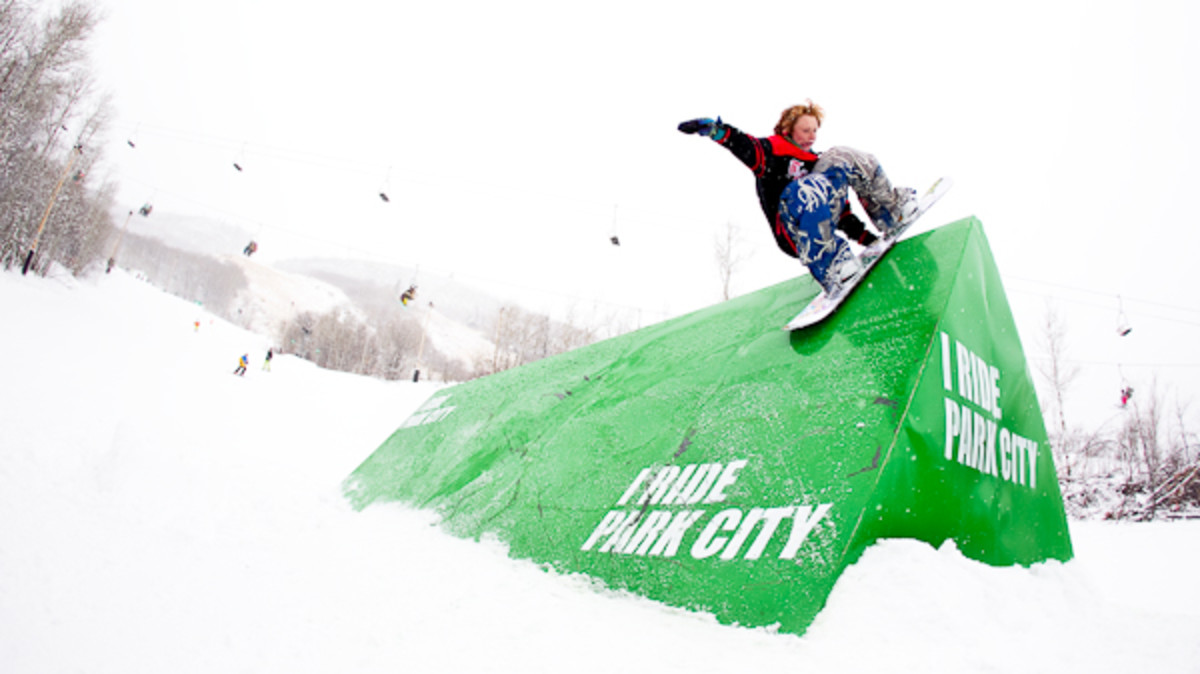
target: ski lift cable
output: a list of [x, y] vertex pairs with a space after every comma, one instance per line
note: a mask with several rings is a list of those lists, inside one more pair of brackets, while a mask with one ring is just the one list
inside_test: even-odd
[[[201, 207], [214, 213], [221, 214], [246, 224], [254, 226], [256, 236], [264, 229], [268, 229], [311, 241], [336, 246], [340, 246], [363, 255], [369, 259], [378, 257], [377, 251], [372, 251], [322, 237], [296, 231], [263, 221], [249, 219], [225, 209], [167, 190], [162, 190], [174, 197]], [[508, 281], [472, 275], [460, 274], [464, 278], [473, 278], [478, 281], [493, 286], [505, 286], [515, 289], [562, 297], [573, 301], [591, 301], [596, 299], [576, 294], [519, 284]], [[629, 310], [643, 310], [653, 315], [667, 313], [647, 307], [636, 306], [601, 300], [597, 300], [611, 307]]]
[[235, 151], [244, 156], [272, 158], [293, 163], [303, 163], [311, 165], [326, 167], [337, 164], [359, 173], [375, 172], [379, 170], [379, 162], [358, 160], [290, 148], [285, 148], [232, 138], [215, 136], [158, 126], [150, 125], [148, 133], [195, 145]]
[[[1064, 284], [1008, 274], [1003, 274], [1004, 278], [1045, 286], [1056, 287], [1081, 293], [1111, 298], [1115, 296], [1120, 299], [1122, 295]], [[1124, 297], [1125, 302], [1155, 306], [1182, 312], [1200, 314], [1200, 308], [1187, 307], [1150, 300]]]
[[[1067, 297], [1055, 294], [1009, 287], [1008, 292], [1012, 294], [1024, 294], [1081, 306], [1085, 306], [1101, 310], [1105, 313], [1112, 312], [1112, 304], [1105, 304]], [[1200, 322], [1184, 318], [1168, 316], [1156, 313], [1149, 313], [1145, 311], [1136, 311], [1135, 315], [1178, 324], [1200, 327]], [[1192, 311], [1189, 309], [1157, 303], [1162, 307], [1177, 311]], [[1002, 274], [1003, 278], [1013, 278], [1007, 276]]]
[[[306, 235], [263, 221], [251, 219], [230, 211], [198, 200], [171, 190], [155, 186], [136, 179], [129, 179], [133, 182], [153, 188], [152, 195], [158, 195], [160, 192], [169, 196], [176, 200], [198, 206], [212, 213], [229, 218], [237, 223], [254, 227], [256, 231], [261, 231], [265, 228], [284, 232], [292, 235], [304, 237]], [[322, 240], [327, 243], [335, 243], [327, 240]]]
[[[279, 158], [294, 163], [301, 161], [294, 157], [279, 156], [268, 148], [263, 149], [249, 141], [228, 139], [197, 135], [179, 131], [171, 130], [166, 133], [159, 133], [158, 136], [194, 145], [211, 148], [233, 154], [232, 164], [237, 171], [242, 172], [246, 168], [247, 160], [256, 157]], [[312, 164], [317, 162], [307, 161]], [[140, 133], [141, 124], [138, 128]]]
[[[288, 148], [282, 148], [202, 134], [159, 126], [159, 132], [193, 144], [230, 148], [237, 147], [237, 157], [233, 164], [238, 173], [243, 172], [247, 158], [268, 158], [295, 164], [303, 164], [327, 171], [338, 171], [360, 175], [379, 170], [377, 162], [367, 162]], [[613, 203], [612, 233], [608, 242], [614, 247], [619, 247], [621, 243], [618, 227], [622, 224], [636, 223], [637, 229], [672, 230], [694, 234], [697, 228], [696, 219], [670, 211], [653, 211], [643, 208], [621, 208]], [[426, 171], [417, 175], [406, 177], [405, 181], [428, 186], [451, 183], [458, 180], [447, 176], [440, 179]], [[391, 203], [392, 195], [389, 191], [394, 166], [389, 165], [386, 171], [385, 186], [376, 193], [383, 203]], [[511, 199], [516, 191], [532, 192], [527, 185], [490, 185], [491, 189], [499, 190]], [[597, 201], [551, 196], [551, 198], [597, 206]], [[548, 197], [538, 191], [538, 198], [543, 201]], [[482, 189], [490, 189], [488, 184]]]
[[[139, 123], [138, 128], [146, 128], [153, 132], [196, 144], [229, 148], [240, 148], [247, 154], [270, 157], [292, 162], [302, 162], [320, 166], [335, 164], [358, 167], [359, 172], [378, 169], [378, 163], [352, 159], [290, 148], [271, 146], [226, 137], [216, 136], [159, 125], [146, 125]], [[631, 211], [647, 215], [643, 224], [691, 232], [695, 231], [695, 219], [670, 210], [625, 206], [626, 218]], [[548, 198], [577, 203], [599, 204], [596, 200], [547, 195], [525, 185], [503, 185], [496, 188], [507, 193], [516, 192], [536, 193], [543, 200]], [[458, 184], [455, 176], [445, 176], [442, 182], [446, 184]], [[665, 220], [680, 221], [679, 226], [665, 225]], [[423, 172], [421, 176], [428, 177], [428, 172]]]
[[[1200, 362], [1191, 363], [1139, 362], [1126, 362], [1095, 360], [1084, 360], [1067, 358], [1059, 360], [1064, 364], [1104, 367], [1116, 366], [1120, 368], [1137, 369], [1194, 368], [1200, 368]], [[1053, 359], [1046, 355], [1027, 355], [1028, 361], [1049, 362]]]
[[[654, 316], [668, 316], [666, 311], [648, 307], [619, 303], [562, 291], [516, 283], [511, 281], [472, 274], [464, 274], [449, 270], [420, 265], [413, 266], [442, 275], [455, 275], [460, 278], [471, 279], [487, 287], [507, 287], [514, 290], [538, 293], [544, 295], [551, 295], [578, 302], [596, 302], [616, 309], [641, 311]], [[376, 259], [395, 264], [395, 259], [380, 256], [377, 250], [371, 250], [303, 232], [299, 232], [266, 222], [247, 219], [239, 215], [170, 191], [156, 188], [156, 193], [160, 191], [171, 196], [233, 219], [239, 222], [256, 226], [259, 232], [266, 229], [314, 242], [342, 248], [348, 252], [353, 252], [367, 259]]]
[[[349, 245], [344, 242], [294, 230], [269, 222], [247, 218], [239, 214], [173, 191], [155, 187], [155, 193], [161, 192], [172, 197], [177, 200], [197, 206], [214, 214], [228, 218], [237, 224], [252, 227], [256, 234], [268, 229], [272, 231], [316, 243], [342, 248], [348, 252], [353, 252], [367, 259], [376, 259], [381, 261], [394, 262], [389, 258], [381, 255], [376, 251]], [[134, 182], [145, 184], [138, 180], [134, 179]]]
[[[301, 163], [331, 170], [349, 171], [360, 175], [379, 170], [379, 163], [352, 159], [290, 148], [284, 148], [171, 128], [158, 125], [138, 125], [145, 133], [159, 133], [183, 141], [199, 145], [239, 150], [239, 157], [264, 157], [292, 163]], [[622, 207], [622, 220], [628, 225], [631, 217], [638, 226], [696, 233], [696, 219], [673, 211], [627, 206]], [[547, 195], [523, 184], [511, 184], [501, 185], [492, 180], [481, 187], [496, 190], [508, 195], [521, 192], [536, 194], [541, 202], [550, 199], [576, 204], [588, 204], [594, 207], [602, 205], [606, 208], [612, 203], [559, 195]], [[419, 176], [410, 177], [405, 180], [427, 184], [450, 185], [457, 184], [458, 178], [449, 175], [437, 177], [424, 170]]]

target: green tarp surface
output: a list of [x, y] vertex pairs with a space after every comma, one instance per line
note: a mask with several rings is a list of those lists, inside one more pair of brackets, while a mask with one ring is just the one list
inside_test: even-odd
[[967, 556], [996, 566], [1072, 557], [1069, 533], [1038, 402], [1000, 278], [979, 221], [971, 217], [898, 243], [835, 315], [815, 327], [791, 333], [780, 330], [819, 290], [808, 275], [669, 321], [555, 357], [444, 389], [410, 418], [345, 481], [345, 493], [357, 509], [384, 500], [437, 510], [447, 530], [465, 537], [496, 536], [508, 545], [512, 556], [595, 577], [610, 585], [676, 606], [713, 613], [722, 622], [802, 633], [819, 611], [844, 568], [880, 537], [911, 537], [937, 546], [949, 539]]

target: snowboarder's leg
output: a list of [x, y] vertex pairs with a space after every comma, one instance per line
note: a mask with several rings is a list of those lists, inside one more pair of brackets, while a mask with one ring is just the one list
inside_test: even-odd
[[[834, 294], [840, 289], [848, 269], [853, 270], [857, 260], [846, 241], [835, 234], [835, 224], [844, 194], [844, 187], [840, 194], [827, 177], [820, 174], [811, 174], [789, 184], [782, 194], [779, 212], [780, 223], [786, 228], [796, 248], [797, 256], [807, 267], [814, 278], [828, 294]], [[831, 205], [835, 206], [838, 213], [832, 212]]]
[[812, 171], [826, 175], [835, 188], [843, 191], [847, 185], [853, 188], [864, 208], [876, 226], [886, 234], [897, 226], [909, 202], [915, 203], [916, 191], [910, 188], [898, 188], [893, 186], [877, 160], [873, 155], [847, 147], [840, 146], [831, 148], [823, 152]]

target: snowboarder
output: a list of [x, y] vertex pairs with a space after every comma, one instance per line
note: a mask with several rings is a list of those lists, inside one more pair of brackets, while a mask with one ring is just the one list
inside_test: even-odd
[[273, 359], [273, 349], [269, 348], [266, 354], [264, 363], [262, 369], [269, 372], [272, 359]]
[[681, 132], [706, 136], [728, 149], [755, 173], [759, 202], [781, 250], [804, 263], [827, 294], [833, 295], [861, 270], [861, 263], [846, 241], [835, 234], [835, 227], [865, 246], [877, 239], [849, 209], [848, 192], [852, 187], [875, 226], [885, 237], [898, 229], [906, 215], [915, 212], [918, 203], [916, 189], [893, 187], [874, 156], [848, 147], [835, 147], [818, 154], [811, 150], [825, 113], [818, 105], [809, 102], [784, 109], [771, 137], [756, 139], [719, 119], [699, 118], [683, 122], [678, 127]]
[[256, 241], [251, 240], [244, 249], [243, 252], [248, 258], [257, 251], [258, 247]]
[[139, 214], [144, 217], [148, 217], [151, 213], [153, 208], [152, 204], [146, 202], [139, 210]]
[[243, 354], [238, 361], [238, 365], [234, 372], [236, 374], [243, 377], [246, 372], [248, 364], [248, 354]]

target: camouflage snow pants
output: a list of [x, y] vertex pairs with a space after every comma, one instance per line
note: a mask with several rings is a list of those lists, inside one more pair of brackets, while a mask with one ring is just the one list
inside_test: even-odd
[[885, 233], [895, 228], [902, 205], [914, 191], [907, 188], [894, 188], [873, 155], [845, 147], [834, 147], [822, 153], [812, 172], [790, 183], [782, 194], [779, 211], [779, 221], [788, 231], [800, 260], [828, 293], [840, 286], [836, 271], [854, 255], [848, 244], [835, 234], [836, 224], [843, 215], [849, 188], [853, 188], [864, 208], [878, 229]]

